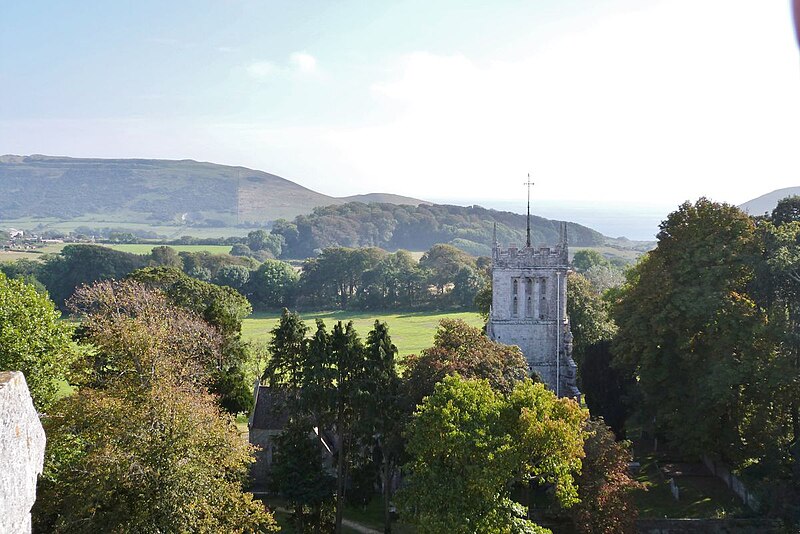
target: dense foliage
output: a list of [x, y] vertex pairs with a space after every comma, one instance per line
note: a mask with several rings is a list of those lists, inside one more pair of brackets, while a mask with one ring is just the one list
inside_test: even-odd
[[579, 503], [571, 509], [571, 516], [578, 532], [588, 534], [632, 534], [636, 532], [636, 521], [638, 514], [631, 492], [643, 486], [630, 477], [629, 464], [632, 460], [630, 443], [616, 441], [615, 436], [601, 419], [586, 420], [584, 449], [585, 455], [582, 461], [581, 475], [577, 478]]
[[377, 248], [354, 249], [337, 247], [324, 249], [319, 256], [305, 260], [296, 293], [298, 305], [316, 308], [367, 309], [377, 309], [433, 307], [460, 307], [473, 308], [476, 294], [485, 287], [486, 280], [479, 270], [475, 259], [448, 245], [435, 245], [417, 263], [408, 252], [401, 250], [391, 254]]
[[356, 249], [333, 247], [320, 251], [319, 255], [305, 260], [300, 271], [285, 262], [267, 258], [261, 264], [252, 258], [204, 252], [177, 252], [169, 246], [155, 246], [149, 255], [132, 254], [97, 245], [65, 245], [63, 254], [50, 256], [42, 263], [26, 260], [0, 265], [0, 271], [12, 278], [22, 279], [42, 290], [46, 289], [63, 311], [65, 302], [80, 285], [111, 279], [120, 279], [144, 268], [155, 269], [156, 278], [167, 278], [182, 287], [182, 299], [188, 302], [192, 291], [208, 296], [210, 285], [227, 287], [245, 296], [256, 310], [276, 310], [286, 306], [322, 309], [457, 308], [474, 308], [475, 296], [487, 288], [486, 258], [474, 258], [449, 245], [434, 245], [418, 262], [407, 250], [389, 253], [377, 248]]
[[36, 531], [59, 533], [132, 532], [275, 532], [278, 528], [261, 503], [241, 491], [252, 459], [249, 446], [241, 438], [232, 422], [221, 417], [213, 398], [196, 391], [186, 391], [183, 386], [159, 379], [156, 385], [139, 390], [117, 387], [101, 390], [86, 388], [58, 403], [44, 423], [48, 439], [44, 471], [33, 512]]
[[63, 309], [65, 301], [71, 296], [76, 288], [84, 284], [91, 284], [97, 281], [123, 278], [131, 272], [147, 265], [147, 258], [143, 256], [117, 251], [98, 245], [66, 245], [60, 254], [51, 256], [40, 269], [36, 276], [46, 287], [51, 297], [59, 307]]
[[800, 511], [796, 506], [800, 477], [798, 462], [800, 379], [797, 309], [800, 223], [796, 222], [793, 208], [785, 206], [774, 214], [774, 220], [755, 221], [734, 207], [701, 199], [694, 204], [685, 203], [662, 223], [657, 248], [636, 266], [619, 295], [613, 311], [619, 330], [614, 342], [615, 364], [635, 376], [641, 397], [637, 404], [641, 421], [654, 421], [654, 430], [684, 451], [719, 456], [763, 494], [763, 506], [800, 522]]
[[317, 436], [312, 430], [313, 424], [305, 418], [299, 418], [289, 423], [281, 435], [276, 438], [276, 450], [274, 460], [274, 467], [271, 473], [271, 488], [287, 500], [294, 513], [294, 527], [299, 532], [305, 533], [329, 531], [334, 527], [333, 509], [335, 494], [335, 478], [330, 475], [323, 462], [321, 452], [322, 446]]
[[[335, 437], [336, 470], [335, 483], [335, 529], [340, 532], [349, 471], [358, 461], [357, 456], [371, 457], [376, 432], [386, 432], [394, 427], [382, 418], [398, 414], [390, 407], [399, 403], [392, 397], [392, 391], [397, 391], [397, 384], [393, 385], [395, 348], [391, 342], [386, 325], [376, 322], [365, 346], [354, 330], [352, 322], [345, 324], [337, 322], [330, 333], [320, 319], [310, 340], [304, 336], [308, 330], [296, 314], [284, 309], [278, 325], [273, 329], [270, 349], [272, 356], [263, 377], [274, 390], [282, 391], [294, 421], [305, 422], [308, 431], [312, 428], [332, 430]], [[324, 503], [317, 497], [321, 482], [308, 475], [303, 477], [308, 483], [308, 492], [302, 494], [283, 485], [286, 477], [278, 478], [276, 489], [295, 503], [296, 515], [304, 514], [303, 508], [310, 505], [318, 516]], [[387, 462], [391, 460], [390, 440], [378, 439], [377, 447], [382, 450]], [[293, 447], [307, 447], [298, 437], [292, 443]], [[296, 467], [294, 472], [305, 473], [304, 468]], [[382, 470], [391, 469], [386, 463], [382, 463]], [[318, 456], [313, 465], [320, 463]]]
[[569, 273], [567, 280], [567, 311], [573, 336], [573, 357], [579, 366], [583, 361], [587, 350], [590, 346], [603, 340], [610, 340], [614, 335], [616, 328], [609, 314], [608, 305], [585, 276], [577, 273]]
[[192, 278], [175, 268], [155, 267], [138, 270], [131, 274], [130, 278], [153, 288], [159, 289], [168, 299], [170, 303], [195, 313], [217, 329], [221, 337], [220, 358], [212, 374], [211, 392], [219, 395], [221, 405], [231, 413], [248, 412], [252, 406], [252, 394], [249, 384], [245, 383], [244, 367], [249, 358], [249, 346], [241, 340], [241, 329], [242, 321], [252, 310], [247, 300], [239, 293], [229, 287], [217, 285]]
[[518, 383], [508, 397], [494, 391], [486, 380], [465, 380], [458, 376], [450, 376], [440, 382], [417, 410], [407, 430], [410, 474], [400, 499], [404, 514], [413, 520], [421, 533], [475, 533], [547, 532], [524, 517], [524, 511], [510, 499], [510, 489], [514, 481], [552, 484], [558, 501], [568, 507], [578, 501], [578, 493], [574, 476], [579, 471], [583, 449], [583, 422], [585, 415], [574, 401], [557, 398], [542, 385], [526, 381]]

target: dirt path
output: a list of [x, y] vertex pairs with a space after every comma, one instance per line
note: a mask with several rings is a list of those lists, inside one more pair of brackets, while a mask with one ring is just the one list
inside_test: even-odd
[[342, 519], [342, 525], [354, 530], [363, 534], [382, 534], [382, 531], [376, 530], [347, 519]]

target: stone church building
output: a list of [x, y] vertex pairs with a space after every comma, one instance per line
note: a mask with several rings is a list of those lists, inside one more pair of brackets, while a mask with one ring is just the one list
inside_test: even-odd
[[495, 241], [492, 253], [492, 278], [493, 288], [492, 305], [487, 326], [487, 334], [491, 339], [509, 345], [519, 346], [533, 371], [559, 396], [578, 398], [580, 393], [576, 385], [576, 365], [572, 358], [572, 338], [567, 311], [566, 287], [569, 264], [566, 223], [561, 223], [559, 242], [553, 247], [532, 248], [530, 241], [530, 216], [528, 212], [528, 236], [525, 248], [517, 248], [514, 244], [502, 249]]

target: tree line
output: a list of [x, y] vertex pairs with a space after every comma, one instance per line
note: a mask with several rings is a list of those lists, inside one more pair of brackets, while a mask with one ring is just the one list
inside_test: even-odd
[[318, 256], [306, 259], [298, 269], [283, 261], [270, 259], [260, 262], [251, 257], [203, 252], [177, 252], [169, 246], [156, 246], [147, 256], [118, 251], [98, 245], [71, 244], [64, 247], [60, 254], [47, 257], [44, 262], [26, 260], [0, 265], [0, 271], [12, 278], [21, 278], [47, 291], [61, 309], [66, 310], [66, 301], [80, 285], [108, 279], [120, 279], [139, 269], [150, 267], [160, 267], [178, 270], [195, 280], [231, 288], [244, 295], [255, 310], [278, 310], [284, 306], [321, 309], [434, 309], [473, 308], [476, 294], [486, 286], [488, 277], [488, 258], [474, 258], [450, 245], [435, 245], [417, 261], [410, 253], [402, 250], [392, 253], [376, 248], [351, 249], [336, 246], [323, 250]]

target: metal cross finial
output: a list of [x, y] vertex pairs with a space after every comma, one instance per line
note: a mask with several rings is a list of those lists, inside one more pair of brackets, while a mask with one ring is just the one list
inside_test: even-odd
[[531, 239], [530, 216], [530, 187], [535, 184], [530, 180], [530, 172], [527, 176], [527, 181], [523, 185], [527, 185], [527, 234], [526, 245], [529, 249], [531, 246]]

